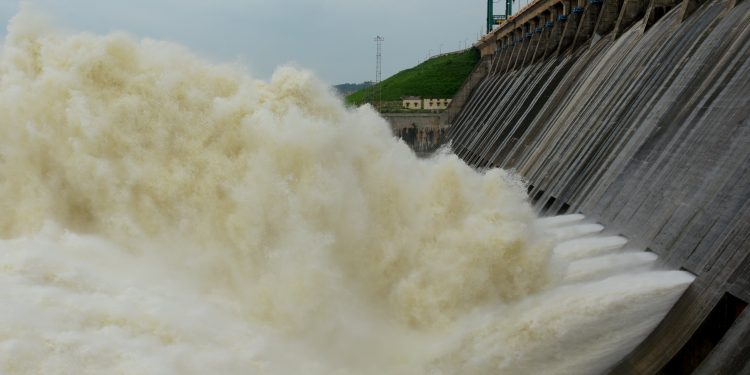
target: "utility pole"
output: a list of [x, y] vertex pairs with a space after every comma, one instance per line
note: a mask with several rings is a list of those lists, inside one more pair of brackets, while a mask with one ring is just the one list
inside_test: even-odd
[[374, 89], [375, 89], [374, 100], [377, 100], [376, 108], [380, 109], [382, 98], [382, 93], [380, 85], [382, 77], [382, 66], [381, 68], [382, 60], [382, 43], [385, 39], [381, 36], [377, 36], [373, 39], [376, 43], [376, 50], [377, 48], [376, 57], [376, 73]]
[[[493, 6], [494, 2], [499, 2], [499, 0], [488, 0], [487, 11], [487, 33], [491, 33], [494, 23], [495, 25], [495, 19]], [[511, 17], [512, 13], [512, 4], [513, 0], [506, 0], [505, 19], [506, 21]]]
[[494, 0], [488, 0], [487, 5], [487, 19], [486, 23], [487, 29], [486, 33], [490, 33], [494, 24], [494, 13], [493, 6]]
[[511, 17], [512, 13], [512, 4], [513, 0], [506, 0], [506, 20], [507, 20]]

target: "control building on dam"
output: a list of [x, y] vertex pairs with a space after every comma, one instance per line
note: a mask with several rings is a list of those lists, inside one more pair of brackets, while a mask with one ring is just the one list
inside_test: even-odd
[[457, 155], [476, 168], [499, 167], [515, 170], [529, 182], [529, 196], [541, 213], [554, 214], [581, 212], [657, 255], [671, 268], [682, 268], [698, 277], [658, 328], [640, 346], [611, 371], [615, 374], [750, 374], [750, 255], [750, 1], [728, 0], [587, 0], [539, 0], [526, 7], [476, 43], [483, 57], [441, 120], [451, 125], [448, 134]]

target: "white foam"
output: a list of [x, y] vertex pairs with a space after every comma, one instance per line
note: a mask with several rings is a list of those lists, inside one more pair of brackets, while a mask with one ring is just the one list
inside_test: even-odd
[[276, 374], [593, 373], [614, 364], [653, 328], [692, 279], [688, 274], [646, 271], [643, 255], [588, 259], [621, 248], [620, 239], [574, 240], [597, 235], [603, 228], [576, 215], [538, 220], [516, 178], [499, 169], [478, 173], [446, 151], [422, 161], [391, 135], [387, 123], [369, 108], [349, 109], [309, 72], [281, 67], [269, 83], [253, 79], [240, 67], [210, 65], [173, 44], [114, 35], [67, 34], [47, 29], [26, 12], [12, 20], [0, 60], [0, 297], [0, 373]]
[[578, 260], [570, 263], [565, 278], [567, 282], [574, 281], [589, 280], [597, 278], [604, 278], [617, 273], [640, 271], [653, 267], [657, 259], [656, 255], [652, 253], [642, 252], [625, 252], [627, 253], [613, 254]]
[[555, 246], [553, 250], [555, 254], [569, 260], [579, 259], [583, 257], [598, 255], [620, 249], [628, 242], [624, 237], [616, 236], [597, 236], [586, 238], [578, 238], [561, 242]]
[[581, 214], [567, 214], [565, 215], [554, 216], [548, 217], [544, 217], [537, 220], [540, 225], [547, 228], [552, 228], [574, 224], [582, 222], [585, 218], [585, 216]]
[[605, 228], [599, 224], [588, 223], [583, 224], [578, 224], [553, 228], [549, 229], [549, 233], [553, 235], [558, 241], [565, 241], [571, 239], [599, 233]]

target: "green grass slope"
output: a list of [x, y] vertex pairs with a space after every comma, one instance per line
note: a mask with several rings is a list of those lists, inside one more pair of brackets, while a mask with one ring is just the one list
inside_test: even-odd
[[[403, 96], [420, 96], [424, 98], [449, 98], [453, 97], [479, 60], [481, 55], [477, 49], [473, 48], [463, 52], [448, 54], [430, 59], [412, 68], [404, 70], [381, 82], [382, 101], [397, 101]], [[360, 105], [372, 101], [373, 88], [371, 87], [356, 92], [346, 97], [347, 104], [354, 105]]]

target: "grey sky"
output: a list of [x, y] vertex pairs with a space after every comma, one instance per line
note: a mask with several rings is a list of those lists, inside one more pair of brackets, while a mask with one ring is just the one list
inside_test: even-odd
[[[198, 54], [214, 61], [241, 61], [258, 78], [267, 79], [277, 65], [292, 63], [312, 70], [325, 81], [332, 84], [373, 80], [375, 73], [375, 35], [382, 35], [385, 39], [383, 46], [383, 78], [423, 61], [429, 51], [434, 54], [463, 48], [464, 43], [471, 44], [483, 30], [486, 8], [485, 0], [204, 0], [31, 0], [32, 5], [52, 16], [55, 25], [70, 29], [100, 33], [124, 31], [135, 36], [169, 40], [185, 45]], [[19, 0], [0, 0], [0, 18], [3, 23], [3, 37], [7, 22], [19, 9]]]

